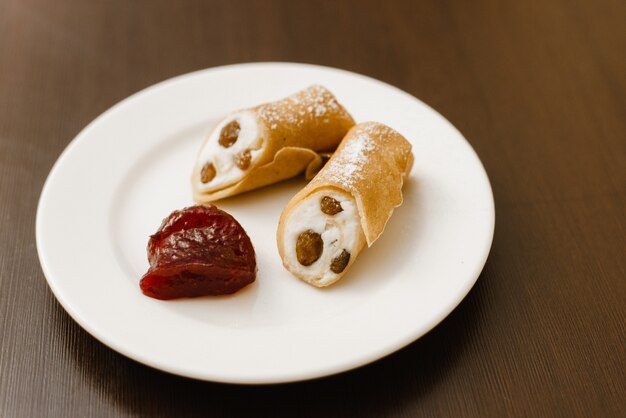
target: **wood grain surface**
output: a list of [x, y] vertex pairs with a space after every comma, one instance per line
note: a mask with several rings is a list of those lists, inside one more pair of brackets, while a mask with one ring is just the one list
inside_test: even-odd
[[[162, 1], [0, 0], [0, 391], [0, 417], [171, 416], [602, 416], [626, 416], [626, 60], [626, 3], [622, 0], [584, 1], [309, 1]], [[47, 285], [39, 265], [34, 236], [36, 206], [46, 175], [65, 146], [85, 125], [116, 102], [145, 87], [169, 77], [212, 66], [251, 61], [289, 61], [322, 64], [362, 73], [398, 86], [434, 107], [460, 129], [481, 157], [492, 182], [496, 205], [496, 231], [491, 254], [476, 286], [456, 310], [429, 334], [402, 350], [374, 364], [337, 376], [297, 384], [253, 387], [200, 382], [166, 374], [134, 362], [102, 345], [79, 327], [58, 304]]]

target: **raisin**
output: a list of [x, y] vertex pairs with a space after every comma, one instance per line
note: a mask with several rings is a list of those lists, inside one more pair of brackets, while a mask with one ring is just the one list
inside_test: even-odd
[[242, 170], [245, 170], [249, 168], [251, 161], [251, 153], [249, 149], [247, 149], [235, 155], [234, 159], [236, 166]]
[[222, 146], [226, 148], [230, 147], [237, 141], [240, 131], [240, 124], [235, 120], [229, 123], [222, 128], [218, 142]]
[[321, 235], [311, 230], [307, 230], [298, 236], [296, 244], [296, 253], [298, 262], [302, 265], [309, 266], [319, 259], [323, 250], [323, 242]]
[[214, 165], [211, 163], [207, 163], [202, 167], [201, 174], [201, 182], [205, 184], [209, 182], [214, 179], [216, 175], [216, 171]]
[[254, 250], [249, 237], [239, 223], [230, 215], [214, 206], [195, 206], [176, 211], [166, 218], [156, 233], [150, 237], [148, 244], [148, 259], [150, 266], [140, 282], [140, 287], [145, 295], [159, 299], [168, 299], [209, 295], [220, 295], [233, 293], [253, 282], [256, 277], [256, 262]]
[[320, 202], [320, 208], [322, 212], [328, 215], [334, 215], [344, 210], [343, 209], [339, 201], [333, 198], [328, 196], [323, 196]]
[[344, 271], [349, 262], [351, 256], [349, 252], [344, 249], [339, 256], [336, 257], [332, 260], [330, 268], [332, 272], [338, 274]]

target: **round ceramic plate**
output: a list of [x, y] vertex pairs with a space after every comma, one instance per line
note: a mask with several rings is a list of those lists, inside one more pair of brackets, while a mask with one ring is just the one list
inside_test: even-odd
[[[199, 379], [235, 383], [279, 383], [321, 377], [367, 364], [410, 344], [444, 319], [459, 303], [474, 284], [488, 256], [494, 230], [494, 206], [489, 181], [479, 159], [462, 135], [446, 119], [417, 99], [380, 81], [341, 70], [303, 64], [259, 63], [213, 68], [177, 77], [148, 88], [122, 101], [93, 121], [70, 144], [52, 168], [40, 198], [36, 226], [37, 244], [41, 265], [52, 291], [69, 314], [86, 330], [109, 347], [137, 361], [168, 372]], [[344, 279], [327, 289], [317, 289], [293, 277], [283, 268], [276, 248], [275, 235], [279, 214], [293, 195], [306, 184], [301, 177], [218, 202], [218, 206], [235, 216], [250, 235], [257, 254], [258, 273], [256, 282], [231, 296], [159, 301], [142, 295], [138, 281], [147, 268], [146, 241], [170, 212], [193, 204], [189, 179], [195, 156], [212, 126], [228, 112], [281, 98], [314, 83], [327, 86], [358, 121], [376, 120], [392, 126], [412, 142], [416, 162], [404, 189], [404, 203], [393, 214], [382, 237], [370, 248], [363, 251]]]

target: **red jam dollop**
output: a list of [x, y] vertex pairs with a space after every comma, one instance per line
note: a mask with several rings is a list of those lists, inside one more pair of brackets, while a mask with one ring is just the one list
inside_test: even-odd
[[234, 293], [254, 281], [256, 277], [256, 262], [254, 249], [248, 236], [240, 224], [229, 214], [212, 205], [202, 206], [198, 205], [175, 211], [164, 220], [156, 233], [150, 237], [147, 248], [150, 267], [140, 281], [140, 287], [145, 295], [162, 300], [209, 295], [221, 295]]

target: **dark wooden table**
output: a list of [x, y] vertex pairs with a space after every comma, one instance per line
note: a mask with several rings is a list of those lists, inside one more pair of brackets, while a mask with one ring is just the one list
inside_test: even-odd
[[[386, 1], [164, 1], [0, 0], [0, 417], [279, 415], [283, 416], [626, 416], [626, 33], [624, 1]], [[46, 175], [66, 144], [92, 119], [124, 97], [163, 79], [206, 67], [249, 61], [296, 61], [333, 66], [365, 74], [398, 86], [433, 106], [461, 130], [479, 154], [489, 174], [495, 195], [497, 223], [491, 254], [477, 284], [460, 306], [432, 332], [399, 352], [366, 367], [333, 377], [290, 385], [248, 387], [194, 381], [153, 370], [113, 352], [81, 329], [56, 302], [40, 270], [34, 238], [35, 207]]]

